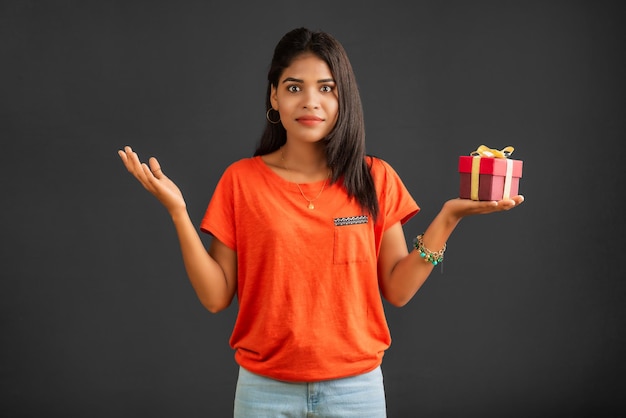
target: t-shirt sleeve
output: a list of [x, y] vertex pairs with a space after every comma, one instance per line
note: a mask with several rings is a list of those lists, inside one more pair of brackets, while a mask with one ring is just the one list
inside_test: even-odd
[[236, 250], [235, 215], [234, 211], [235, 203], [235, 186], [233, 167], [229, 166], [223, 174], [218, 183], [200, 224], [200, 230], [204, 232], [212, 235], [229, 248]]
[[379, 199], [381, 215], [384, 217], [385, 229], [389, 228], [397, 222], [404, 224], [411, 218], [418, 213], [420, 209], [395, 170], [384, 160], [376, 159], [373, 163], [379, 165], [378, 170], [381, 178]]

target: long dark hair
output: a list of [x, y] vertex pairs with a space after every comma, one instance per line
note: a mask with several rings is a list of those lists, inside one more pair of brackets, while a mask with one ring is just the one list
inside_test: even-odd
[[[339, 101], [337, 122], [332, 131], [323, 139], [327, 163], [332, 170], [332, 184], [341, 179], [349, 197], [356, 199], [362, 209], [376, 219], [379, 209], [374, 183], [368, 166], [365, 159], [365, 132], [362, 105], [355, 76], [350, 62], [342, 45], [328, 33], [311, 31], [305, 28], [297, 28], [284, 35], [275, 48], [270, 68], [268, 72], [268, 84], [266, 98], [266, 110], [271, 108], [270, 96], [272, 85], [277, 89], [280, 76], [296, 57], [306, 52], [313, 53], [327, 64], [335, 80]], [[255, 152], [255, 156], [268, 154], [278, 149], [286, 143], [286, 131], [281, 123], [273, 124], [268, 121], [258, 147]]]

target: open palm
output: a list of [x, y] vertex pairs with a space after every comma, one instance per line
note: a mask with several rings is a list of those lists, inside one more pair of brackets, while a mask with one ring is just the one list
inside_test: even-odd
[[118, 154], [127, 169], [142, 185], [147, 190], [157, 198], [164, 206], [171, 213], [179, 209], [185, 209], [186, 205], [182, 193], [175, 183], [164, 174], [158, 161], [155, 157], [151, 157], [147, 164], [141, 162], [136, 152], [134, 152], [130, 146], [126, 146], [123, 150], [119, 150]]

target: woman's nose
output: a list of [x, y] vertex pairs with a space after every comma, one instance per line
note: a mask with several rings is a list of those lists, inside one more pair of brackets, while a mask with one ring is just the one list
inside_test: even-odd
[[315, 109], [319, 108], [319, 99], [318, 95], [316, 91], [309, 91], [305, 94], [303, 102], [303, 107], [309, 109]]

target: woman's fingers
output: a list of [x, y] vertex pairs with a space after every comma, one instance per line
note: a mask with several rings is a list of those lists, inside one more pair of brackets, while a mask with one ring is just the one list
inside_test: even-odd
[[145, 163], [142, 163], [139, 158], [137, 153], [133, 151], [130, 146], [126, 146], [123, 150], [119, 150], [118, 153], [124, 164], [126, 168], [145, 188], [151, 191], [150, 182], [151, 177], [153, 177], [151, 172]]
[[461, 218], [467, 216], [492, 213], [497, 212], [506, 211], [516, 207], [524, 201], [523, 196], [514, 196], [509, 199], [505, 199], [500, 201], [472, 201], [474, 200], [456, 198], [447, 202], [446, 205], [457, 217]]
[[158, 161], [155, 157], [151, 157], [149, 160], [149, 167], [152, 174], [158, 179], [162, 178], [163, 177], [163, 173], [160, 165]]
[[129, 172], [140, 182], [145, 189], [153, 195], [170, 211], [185, 209], [186, 205], [180, 189], [164, 174], [157, 159], [153, 157], [149, 158], [148, 163], [142, 163], [137, 154], [133, 151], [131, 147], [127, 146], [117, 152]]
[[132, 173], [132, 174], [136, 174], [137, 170], [138, 157], [136, 153], [127, 145], [124, 149], [118, 152], [128, 171]]
[[503, 200], [498, 202], [498, 210], [509, 210], [517, 206], [523, 202], [524, 201], [524, 197], [520, 195], [516, 196], [514, 196], [508, 199]]

